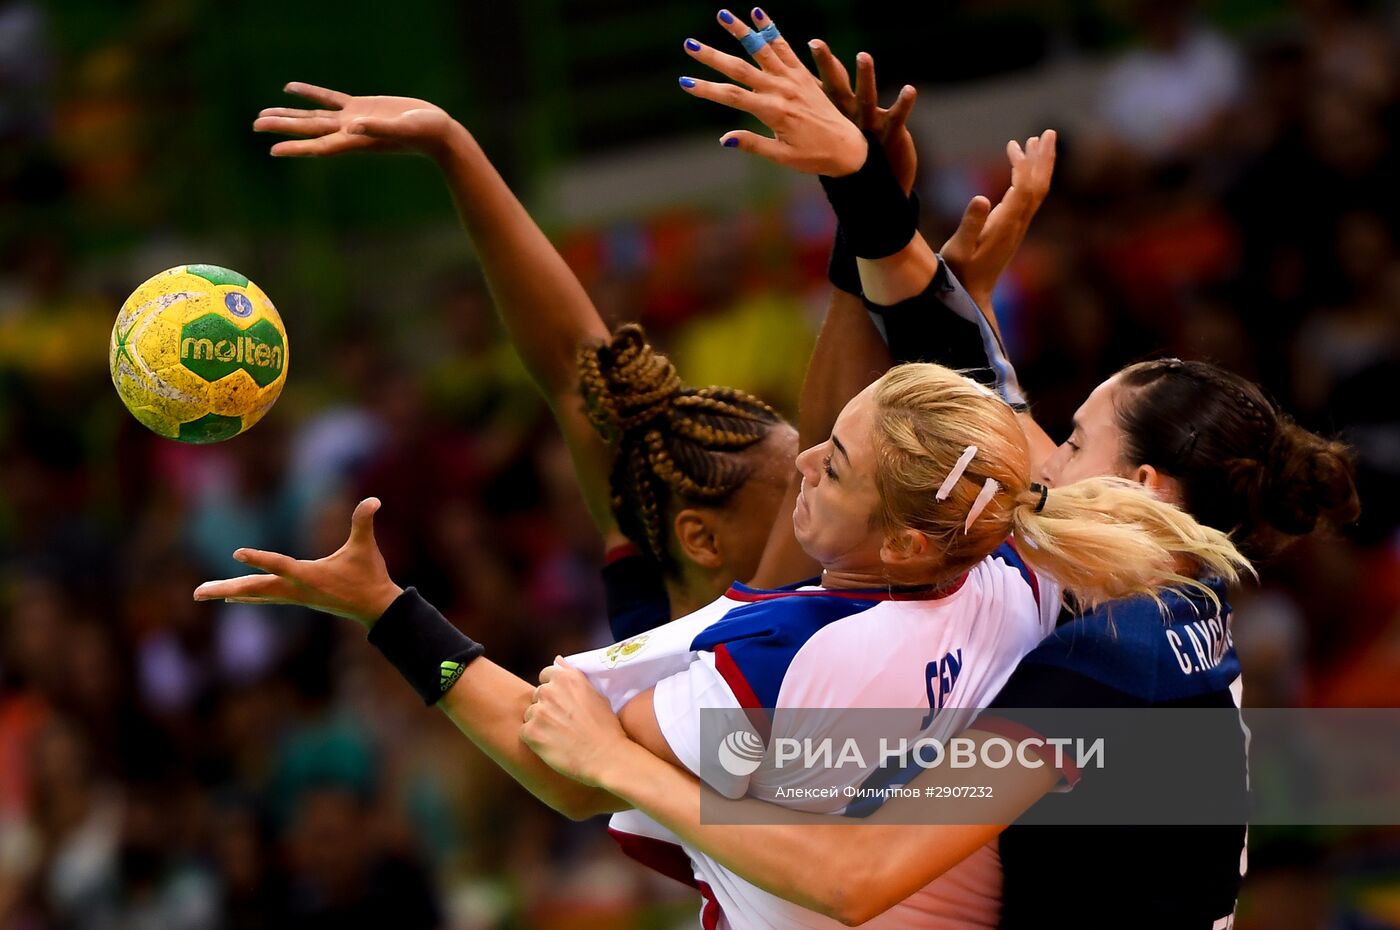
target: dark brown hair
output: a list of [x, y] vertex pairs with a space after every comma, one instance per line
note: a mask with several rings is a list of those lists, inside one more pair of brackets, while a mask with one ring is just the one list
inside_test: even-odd
[[1129, 465], [1149, 464], [1181, 484], [1184, 509], [1205, 524], [1231, 533], [1236, 543], [1251, 558], [1271, 556], [1297, 538], [1323, 527], [1339, 527], [1354, 521], [1360, 513], [1352, 459], [1346, 446], [1308, 431], [1294, 423], [1252, 382], [1210, 363], [1169, 359], [1139, 363], [1123, 369], [1118, 376], [1127, 392], [1118, 405], [1118, 420], [1124, 435], [1124, 456]]
[[765, 403], [744, 391], [725, 387], [691, 388], [683, 385], [670, 361], [650, 345], [641, 326], [628, 323], [618, 329], [608, 343], [580, 348], [578, 359], [580, 382], [588, 418], [609, 446], [612, 457], [610, 479], [613, 512], [623, 534], [666, 571], [677, 568], [670, 554], [667, 521], [673, 507], [692, 505], [721, 506], [753, 473], [753, 459], [741, 453], [763, 440], [783, 419]]

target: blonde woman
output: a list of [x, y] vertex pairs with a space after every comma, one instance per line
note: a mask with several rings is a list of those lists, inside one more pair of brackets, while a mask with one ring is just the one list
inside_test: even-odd
[[[797, 457], [802, 487], [791, 519], [797, 541], [823, 572], [808, 585], [768, 591], [736, 586], [716, 601], [639, 639], [575, 657], [636, 741], [663, 760], [697, 770], [701, 709], [780, 712], [757, 726], [765, 739], [802, 729], [812, 739], [824, 734], [787, 708], [831, 709], [828, 719], [839, 729], [844, 710], [873, 706], [950, 712], [919, 715], [905, 735], [947, 738], [968, 722], [963, 708], [982, 707], [1004, 686], [1018, 660], [1043, 637], [1058, 610], [1061, 586], [1083, 604], [1148, 594], [1172, 584], [1214, 597], [1195, 575], [1233, 579], [1246, 563], [1222, 532], [1207, 529], [1129, 480], [1093, 478], [1049, 491], [1032, 480], [1032, 454], [1014, 410], [990, 391], [943, 367], [916, 363], [893, 369], [845, 406], [829, 439]], [[449, 625], [411, 589], [402, 592], [389, 577], [372, 538], [373, 500], [358, 507], [348, 544], [329, 558], [305, 563], [274, 553], [240, 550], [235, 557], [268, 573], [201, 585], [196, 598], [299, 604], [356, 619], [428, 703], [451, 691], [450, 715], [467, 734], [535, 795], [575, 817], [627, 809], [628, 800], [557, 773], [521, 742], [519, 726], [537, 690], [482, 657], [482, 648]], [[705, 896], [705, 926], [811, 927], [831, 921], [747, 881], [688, 843], [682, 859], [657, 859], [657, 865], [693, 882]], [[891, 927], [995, 926], [1000, 905], [1000, 869], [988, 846], [940, 882], [914, 889], [882, 919]], [[765, 764], [743, 777], [715, 775], [714, 787], [731, 797], [754, 796], [806, 809], [830, 810], [777, 789], [810, 787]], [[662, 851], [671, 835], [631, 811], [613, 826], [636, 851]], [[868, 773], [850, 772], [848, 785]]]
[[[1059, 781], [1079, 778], [1073, 769], [977, 768], [964, 773], [964, 784], [982, 786], [999, 800], [1000, 822], [954, 826], [900, 826], [902, 800], [889, 805], [861, 830], [812, 816], [799, 825], [722, 826], [700, 822], [701, 787], [644, 740], [631, 741], [585, 675], [562, 664], [548, 670], [521, 736], [559, 771], [618, 795], [669, 828], [693, 855], [704, 855], [775, 895], [847, 924], [913, 925], [897, 916], [913, 895], [953, 881], [999, 837], [1005, 884], [1000, 926], [1015, 929], [1053, 924], [1081, 927], [1214, 928], [1229, 927], [1245, 863], [1243, 826], [1004, 827], [1032, 804], [1055, 805], [1064, 795], [1042, 798]], [[1167, 360], [1130, 366], [1097, 388], [1076, 413], [1074, 433], [1036, 469], [1048, 514], [1063, 492], [1099, 475], [1121, 476], [1230, 534], [1251, 555], [1267, 556], [1301, 535], [1356, 519], [1358, 505], [1351, 463], [1344, 448], [1297, 427], [1249, 381], [1204, 363]], [[1232, 572], [1213, 569], [1209, 557], [1179, 563], [1196, 581], [1153, 597], [1139, 597], [1086, 608], [1026, 656], [991, 704], [994, 708], [1221, 708], [1233, 714], [1242, 689], [1224, 598]], [[816, 85], [781, 40], [760, 43], [754, 53], [763, 71], [695, 43], [691, 54], [754, 90], [690, 81], [688, 91], [754, 112], [776, 129], [777, 139], [731, 133], [750, 151], [806, 170], [848, 175], [862, 167], [866, 145], [834, 119]], [[867, 295], [888, 306], [920, 293], [933, 275], [927, 246], [915, 236], [898, 254], [860, 268]], [[1235, 776], [1227, 790], [1244, 792], [1244, 734], [1236, 726], [1225, 772]], [[911, 783], [916, 788], [949, 788], [947, 772], [930, 772]], [[968, 733], [977, 740], [999, 735], [1000, 729], [985, 715]], [[719, 19], [736, 37], [748, 38], [749, 28], [725, 12]], [[954, 918], [977, 924], [984, 916], [966, 908]], [[766, 15], [755, 9], [754, 26], [770, 31]], [[1188, 745], [1176, 756], [1192, 764]]]

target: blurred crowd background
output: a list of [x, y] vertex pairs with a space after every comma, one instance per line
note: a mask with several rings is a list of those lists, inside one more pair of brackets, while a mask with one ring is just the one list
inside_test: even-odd
[[[424, 0], [222, 4], [206, 0], [0, 0], [0, 929], [669, 927], [695, 924], [690, 897], [620, 858], [598, 823], [567, 823], [503, 778], [437, 713], [427, 711], [350, 624], [296, 610], [191, 603], [197, 582], [241, 571], [228, 555], [241, 545], [319, 556], [340, 545], [353, 503], [370, 492], [384, 499], [378, 534], [396, 580], [417, 586], [506, 666], [530, 678], [555, 655], [606, 643], [596, 541], [553, 424], [500, 332], [466, 240], [429, 162], [389, 156], [274, 162], [248, 125], [287, 80], [430, 98], [463, 119], [545, 225], [610, 321], [641, 320], [690, 382], [744, 386], [790, 412], [827, 293], [823, 270], [832, 221], [811, 179], [784, 178], [714, 144], [731, 115], [675, 90], [687, 34], [723, 45], [710, 8], [687, 2], [540, 0], [510, 4]], [[1213, 359], [1260, 381], [1308, 427], [1343, 435], [1358, 452], [1365, 516], [1348, 536], [1300, 546], [1237, 598], [1235, 627], [1252, 705], [1393, 706], [1400, 700], [1400, 192], [1397, 188], [1400, 14], [1397, 5], [1350, 0], [1094, 3], [1087, 0], [858, 4], [828, 0], [769, 10], [790, 37], [823, 36], [844, 59], [872, 51], [887, 92], [908, 81], [924, 92], [919, 137], [926, 234], [941, 243], [972, 193], [998, 195], [1008, 180], [1001, 147], [966, 144], [995, 114], [963, 105], [985, 89], [1071, 72], [1091, 77], [1062, 138], [1054, 189], [996, 297], [999, 315], [1043, 423], [1057, 436], [1093, 385], [1125, 363], [1154, 353]], [[244, 271], [277, 301], [295, 347], [285, 396], [253, 432], [216, 447], [185, 447], [150, 435], [121, 408], [105, 371], [109, 329], [124, 296], [151, 273], [196, 260]], [[1238, 927], [1276, 930], [1400, 926], [1400, 830], [1255, 831]], [[1056, 113], [1031, 106], [1018, 136], [1039, 132]]]

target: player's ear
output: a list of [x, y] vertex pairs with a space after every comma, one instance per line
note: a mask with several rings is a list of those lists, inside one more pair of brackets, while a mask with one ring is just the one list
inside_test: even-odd
[[675, 534], [679, 544], [681, 555], [686, 559], [705, 569], [717, 569], [722, 566], [723, 560], [715, 530], [713, 514], [701, 509], [685, 508], [678, 513], [674, 522]]
[[1160, 500], [1177, 504], [1181, 503], [1181, 489], [1179, 483], [1173, 478], [1158, 470], [1150, 465], [1144, 464], [1137, 467], [1131, 476], [1133, 480], [1147, 488], [1156, 497]]
[[881, 548], [880, 555], [882, 563], [894, 567], [912, 567], [931, 556], [931, 546], [927, 535], [915, 529], [903, 528], [886, 538]]

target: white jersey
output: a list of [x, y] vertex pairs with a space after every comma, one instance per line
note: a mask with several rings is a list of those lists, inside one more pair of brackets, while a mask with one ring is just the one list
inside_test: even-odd
[[[731, 798], [748, 796], [800, 810], [840, 813], [848, 802], [841, 789], [860, 786], [873, 771], [879, 753], [867, 754], [872, 768], [783, 765], [771, 749], [778, 738], [812, 741], [834, 735], [838, 743], [861, 729], [854, 715], [862, 708], [920, 709], [929, 713], [910, 715], [907, 733], [879, 733], [891, 741], [924, 737], [945, 740], [965, 728], [1006, 682], [1017, 662], [1053, 628], [1059, 609], [1059, 588], [1029, 571], [1011, 546], [1006, 545], [971, 569], [961, 583], [921, 597], [876, 590], [827, 590], [813, 584], [765, 592], [737, 584], [716, 601], [687, 616], [620, 643], [570, 658], [617, 710], [650, 687], [658, 726], [679, 760], [714, 789]], [[838, 923], [758, 889], [635, 810], [614, 815], [609, 828], [629, 855], [700, 889], [705, 899], [701, 924], [706, 928], [828, 928]], [[913, 928], [996, 927], [1002, 877], [995, 844], [991, 844], [866, 926]], [[750, 721], [768, 750], [756, 769], [740, 776], [702, 757], [701, 708], [729, 710]]]

